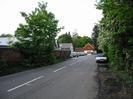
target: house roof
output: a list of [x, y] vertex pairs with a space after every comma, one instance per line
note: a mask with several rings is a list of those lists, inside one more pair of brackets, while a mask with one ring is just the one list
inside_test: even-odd
[[60, 43], [59, 46], [61, 48], [72, 48], [73, 46], [73, 44], [71, 43]]
[[88, 45], [87, 43], [84, 47], [84, 50], [95, 50], [94, 46], [88, 43]]
[[4, 46], [8, 46], [9, 40], [9, 39], [5, 37], [1, 37], [3, 38], [0, 38], [0, 45]]
[[8, 46], [9, 44], [9, 42], [15, 43], [17, 40], [15, 37], [0, 37], [0, 46]]

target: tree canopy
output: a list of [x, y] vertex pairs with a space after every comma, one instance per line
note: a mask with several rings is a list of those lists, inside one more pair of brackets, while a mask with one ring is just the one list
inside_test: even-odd
[[80, 37], [79, 35], [78, 39], [78, 43], [77, 47], [84, 47], [86, 44], [90, 43], [91, 45], [92, 41], [91, 38], [87, 36]]
[[51, 52], [54, 48], [55, 44], [55, 38], [57, 34], [61, 28], [58, 28], [58, 21], [55, 17], [55, 16], [52, 12], [48, 12], [46, 8], [47, 8], [47, 3], [38, 3], [38, 7], [33, 11], [31, 13], [27, 14], [25, 12], [21, 12], [22, 17], [24, 17], [26, 22], [26, 24], [20, 24], [15, 33], [15, 35], [18, 40], [18, 43], [17, 41], [16, 46], [24, 50], [25, 52], [25, 53], [29, 54], [30, 58], [32, 61], [33, 62], [38, 61], [44, 59], [43, 62], [44, 64], [45, 60], [47, 61], [49, 55], [50, 57]]
[[92, 39], [91, 38], [87, 36], [83, 36], [83, 37], [78, 35], [78, 33], [74, 33], [72, 39], [73, 37], [73, 44], [75, 48], [79, 48], [84, 47], [87, 43], [91, 43], [92, 45]]

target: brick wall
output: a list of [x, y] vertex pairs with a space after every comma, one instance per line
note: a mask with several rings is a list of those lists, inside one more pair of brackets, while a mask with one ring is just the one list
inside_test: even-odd
[[[0, 48], [0, 59], [2, 59], [6, 61], [7, 63], [11, 64], [15, 64], [20, 63], [24, 60], [24, 56], [18, 49], [8, 48]], [[55, 52], [54, 50], [52, 54], [57, 57], [60, 58], [64, 59], [68, 59], [70, 57], [70, 53], [72, 52], [68, 51], [65, 51], [55, 50]]]
[[6, 61], [8, 63], [14, 64], [19, 63], [23, 61], [24, 57], [21, 52], [17, 49], [9, 48], [0, 48], [0, 59], [2, 59]]

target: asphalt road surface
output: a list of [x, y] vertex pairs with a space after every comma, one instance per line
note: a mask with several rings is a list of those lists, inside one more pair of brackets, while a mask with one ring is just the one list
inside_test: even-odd
[[95, 79], [96, 73], [96, 68], [95, 57], [91, 55], [87, 56], [82, 56], [77, 58], [73, 58], [63, 62], [53, 65], [37, 69], [30, 70], [14, 74], [2, 77], [0, 77], [0, 99], [93, 99], [96, 97], [97, 93], [97, 84]]

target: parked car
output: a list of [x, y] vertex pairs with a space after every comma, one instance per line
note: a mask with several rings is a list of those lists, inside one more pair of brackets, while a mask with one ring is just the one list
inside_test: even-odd
[[96, 55], [96, 63], [107, 63], [108, 61], [108, 59], [106, 55], [102, 53], [100, 53]]
[[71, 58], [76, 57], [88, 55], [84, 52], [72, 52], [70, 55]]
[[71, 58], [75, 57], [79, 57], [78, 56], [76, 52], [72, 52], [70, 55]]

